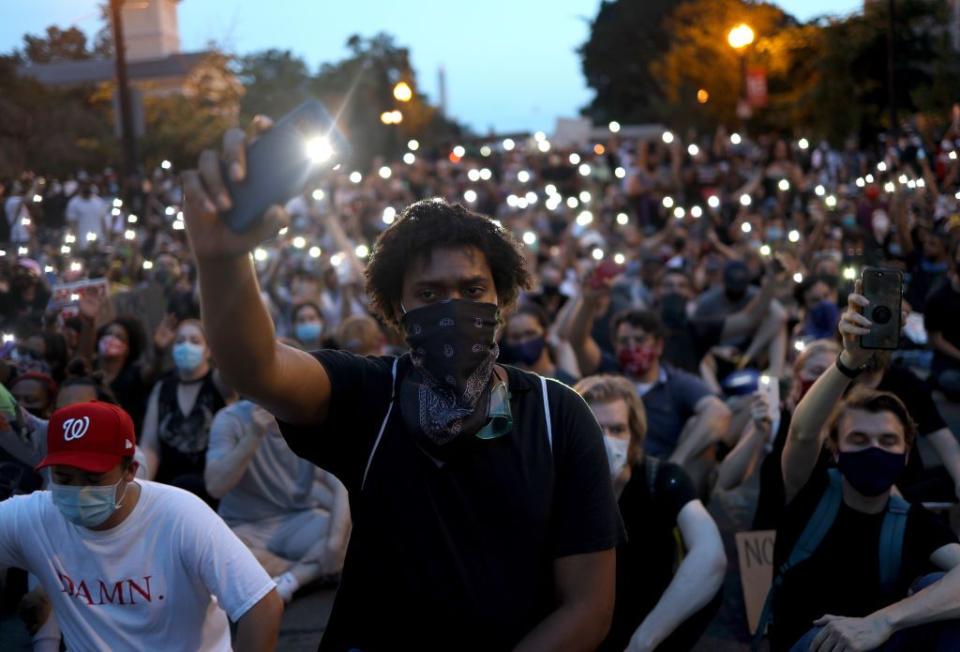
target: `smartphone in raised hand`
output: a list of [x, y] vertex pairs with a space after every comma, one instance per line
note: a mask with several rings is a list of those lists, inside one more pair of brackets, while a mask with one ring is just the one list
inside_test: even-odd
[[901, 306], [903, 275], [899, 270], [869, 267], [863, 269], [861, 278], [862, 292], [869, 304], [865, 309], [865, 316], [874, 323], [869, 333], [860, 337], [860, 348], [867, 349], [894, 350], [898, 348], [901, 329]]
[[221, 217], [231, 230], [240, 234], [250, 229], [272, 205], [282, 205], [301, 191], [309, 178], [344, 161], [349, 156], [349, 145], [332, 118], [319, 101], [308, 100], [282, 118], [271, 128], [246, 147], [246, 176], [240, 183], [232, 181], [225, 163], [220, 171], [232, 203], [231, 210], [221, 212]]

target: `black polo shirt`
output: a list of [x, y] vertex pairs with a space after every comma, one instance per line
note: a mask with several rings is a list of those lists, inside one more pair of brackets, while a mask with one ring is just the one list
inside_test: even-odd
[[[557, 606], [552, 564], [556, 558], [611, 549], [624, 540], [623, 528], [614, 499], [601, 430], [585, 402], [572, 390], [554, 381], [547, 381], [552, 425], [552, 444], [548, 441], [540, 377], [507, 366], [513, 431], [492, 441], [471, 438], [468, 450], [440, 468], [421, 451], [404, 425], [397, 402], [371, 460], [371, 452], [390, 402], [393, 358], [364, 358], [336, 350], [315, 353], [331, 379], [332, 393], [329, 414], [322, 426], [298, 427], [281, 423], [281, 431], [294, 452], [335, 474], [348, 487], [354, 526], [339, 590], [321, 650], [446, 649], [509, 650]], [[398, 360], [398, 380], [411, 368], [406, 355]]]

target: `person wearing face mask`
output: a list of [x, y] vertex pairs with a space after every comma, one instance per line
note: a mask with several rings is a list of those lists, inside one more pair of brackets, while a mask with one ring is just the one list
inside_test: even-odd
[[[242, 236], [231, 232], [216, 213], [210, 196], [228, 204], [216, 152], [202, 154], [199, 170], [184, 174], [186, 226], [199, 270], [204, 319], [216, 361], [230, 384], [277, 416], [282, 434], [294, 452], [336, 475], [349, 490], [354, 522], [341, 583], [320, 650], [434, 649], [487, 650], [595, 649], [606, 635], [613, 609], [616, 547], [624, 536], [612, 491], [601, 432], [584, 402], [568, 387], [495, 362], [502, 312], [511, 309], [530, 278], [517, 242], [488, 218], [440, 200], [421, 201], [408, 206], [374, 244], [367, 269], [367, 290], [374, 314], [405, 334], [411, 353], [398, 357], [366, 358], [327, 349], [310, 354], [279, 344], [260, 298], [249, 252], [285, 222], [282, 210], [270, 210], [260, 225]], [[227, 133], [227, 169], [242, 177], [243, 131]]]
[[133, 417], [136, 431], [141, 434], [146, 406], [151, 387], [159, 374], [162, 363], [172, 339], [171, 321], [169, 317], [162, 322], [155, 333], [152, 352], [147, 354], [147, 340], [142, 321], [133, 317], [118, 317], [98, 329], [96, 336], [96, 368], [103, 373], [105, 381], [121, 405]]
[[19, 404], [31, 414], [39, 419], [45, 420], [49, 418], [58, 389], [56, 384], [49, 375], [37, 372], [29, 372], [17, 376], [10, 384], [10, 391]]
[[293, 327], [293, 335], [301, 346], [308, 351], [322, 348], [324, 325], [322, 314], [318, 306], [312, 302], [303, 302], [294, 307], [292, 315]]
[[569, 372], [570, 367], [575, 367], [575, 359], [572, 351], [565, 352], [567, 367], [562, 367], [554, 361], [553, 353], [546, 340], [548, 331], [547, 315], [537, 305], [527, 304], [522, 306], [508, 317], [503, 338], [500, 344], [500, 362], [511, 364], [545, 377], [552, 378], [571, 386], [577, 381], [577, 374]]
[[[613, 623], [610, 633], [600, 649], [621, 652], [625, 649], [630, 652], [688, 650], [696, 644], [719, 607], [719, 592], [726, 569], [726, 556], [717, 526], [696, 495], [693, 484], [681, 467], [646, 454], [644, 448], [646, 425], [645, 410], [631, 383], [621, 376], [599, 375], [583, 379], [574, 388], [590, 406], [604, 432], [611, 475], [629, 540], [617, 552], [617, 591]], [[678, 549], [677, 531], [683, 548]]]
[[[772, 618], [771, 641], [773, 650], [957, 649], [960, 644], [960, 624], [952, 620], [960, 610], [960, 547], [954, 534], [928, 511], [891, 493], [903, 473], [917, 428], [903, 403], [893, 394], [859, 387], [844, 396], [853, 379], [860, 375], [873, 353], [859, 347], [859, 336], [869, 333], [873, 323], [863, 314], [869, 303], [859, 292], [859, 281], [839, 325], [844, 347], [833, 364], [822, 373], [797, 406], [781, 458], [786, 502], [778, 524], [774, 556], [775, 577], [765, 612]], [[817, 462], [825, 445], [837, 468], [827, 469]], [[946, 572], [946, 576], [925, 576], [931, 567]]]
[[39, 491], [0, 502], [0, 567], [20, 567], [35, 576], [48, 596], [68, 649], [97, 649], [232, 650], [228, 618], [237, 624], [237, 650], [273, 650], [276, 644], [283, 605], [271, 580], [244, 545], [204, 503], [184, 491], [135, 478], [138, 464], [132, 457], [136, 447], [132, 420], [120, 407], [92, 401], [63, 408], [53, 413], [47, 435], [47, 454], [37, 468], [50, 470], [50, 491]]
[[586, 368], [598, 369], [602, 373], [621, 373], [632, 382], [646, 409], [649, 428], [644, 444], [647, 453], [682, 466], [693, 479], [698, 491], [705, 491], [708, 476], [713, 466], [713, 446], [725, 433], [731, 417], [730, 410], [699, 377], [672, 366], [662, 358], [668, 331], [656, 312], [629, 310], [618, 314], [613, 321], [612, 330], [616, 359], [605, 357], [600, 365]]
[[205, 335], [201, 323], [187, 319], [178, 325], [172, 352], [175, 370], [156, 383], [148, 400], [141, 444], [146, 456], [148, 478], [186, 489], [215, 506], [217, 501], [206, 492], [203, 476], [211, 426], [217, 412], [224, 407], [232, 393], [221, 384], [217, 373], [211, 368]]

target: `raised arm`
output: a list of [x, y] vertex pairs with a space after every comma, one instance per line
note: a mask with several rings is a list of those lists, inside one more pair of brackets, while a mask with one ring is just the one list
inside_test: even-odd
[[[261, 299], [255, 271], [249, 252], [261, 242], [275, 235], [288, 219], [280, 206], [271, 207], [256, 226], [242, 235], [232, 232], [219, 217], [218, 210], [227, 210], [231, 205], [220, 171], [220, 156], [212, 150], [205, 150], [200, 156], [199, 169], [184, 172], [185, 219], [193, 255], [196, 260], [200, 287], [202, 320], [213, 356], [227, 383], [241, 394], [251, 398], [282, 420], [301, 424], [320, 423], [326, 416], [331, 390], [329, 379], [321, 364], [309, 354], [276, 342], [274, 325]], [[245, 139], [242, 130], [232, 129], [224, 136], [224, 159], [233, 179], [240, 182], [245, 174]], [[262, 118], [257, 125], [263, 129], [270, 125]]]
[[575, 353], [580, 371], [584, 377], [596, 373], [601, 364], [602, 356], [601, 349], [591, 335], [592, 328], [605, 298], [609, 299], [612, 287], [612, 280], [606, 280], [601, 288], [593, 288], [588, 277], [582, 282], [579, 296], [570, 300], [575, 303], [559, 335], [569, 343]]
[[[793, 416], [781, 460], [781, 468], [784, 480], [786, 501], [790, 502], [807, 482], [815, 466], [826, 435], [825, 426], [833, 410], [852, 381], [833, 364], [817, 380], [798, 405]], [[859, 293], [860, 285], [858, 280], [855, 293], [849, 295], [847, 309], [841, 317], [839, 329], [843, 337], [843, 349], [838, 360], [849, 369], [860, 369], [873, 354], [860, 348], [859, 337], [870, 332], [871, 321], [862, 314], [862, 309], [870, 303]]]

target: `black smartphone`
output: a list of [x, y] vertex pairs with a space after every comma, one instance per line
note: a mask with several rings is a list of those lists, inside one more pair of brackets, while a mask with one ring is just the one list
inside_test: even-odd
[[898, 348], [901, 329], [902, 272], [892, 269], [868, 267], [863, 269], [861, 278], [863, 295], [870, 301], [864, 313], [873, 323], [870, 333], [860, 337], [860, 347], [866, 349], [894, 350]]
[[221, 217], [233, 232], [242, 233], [254, 226], [270, 206], [277, 204], [282, 205], [302, 191], [307, 180], [326, 169], [330, 169], [347, 159], [350, 146], [321, 102], [308, 100], [278, 121], [272, 128], [246, 147], [246, 177], [237, 184], [230, 179], [226, 164], [222, 164], [221, 172], [232, 201], [232, 209], [221, 212]]

